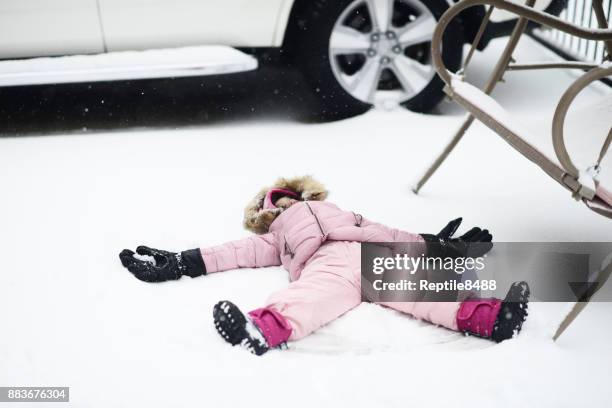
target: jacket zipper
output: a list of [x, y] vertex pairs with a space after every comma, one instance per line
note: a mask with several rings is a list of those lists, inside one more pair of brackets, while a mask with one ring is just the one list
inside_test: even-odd
[[317, 216], [312, 209], [308, 202], [306, 202], [306, 204], [316, 221], [322, 235], [323, 236], [325, 236], [325, 234], [322, 227], [320, 222]]
[[291, 249], [288, 243], [286, 236], [284, 236], [284, 239], [285, 243], [284, 248], [285, 254], [289, 254], [291, 259], [293, 259], [295, 255]]

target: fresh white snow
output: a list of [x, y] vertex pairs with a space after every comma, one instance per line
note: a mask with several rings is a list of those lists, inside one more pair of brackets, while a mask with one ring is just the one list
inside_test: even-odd
[[134, 252], [133, 257], [139, 260], [143, 261], [156, 265], [156, 262], [154, 257], [153, 256], [145, 255], [141, 255], [137, 253], [135, 253]]
[[[376, 111], [342, 122], [318, 125], [266, 122], [212, 125], [178, 130], [138, 130], [90, 134], [0, 139], [0, 266], [0, 385], [69, 386], [72, 407], [237, 407], [241, 406], [350, 407], [606, 407], [611, 399], [612, 332], [610, 303], [592, 303], [556, 344], [550, 338], [569, 305], [534, 303], [520, 337], [499, 345], [432, 326], [378, 306], [364, 304], [305, 340], [258, 358], [223, 342], [212, 324], [212, 307], [220, 299], [230, 299], [245, 309], [261, 306], [269, 293], [287, 284], [287, 273], [279, 268], [234, 271], [162, 284], [141, 283], [120, 265], [118, 252], [142, 244], [175, 251], [248, 236], [241, 226], [243, 207], [261, 187], [279, 177], [312, 173], [331, 189], [330, 201], [381, 222], [415, 232], [437, 232], [448, 220], [463, 215], [465, 224], [487, 226], [498, 241], [612, 241], [612, 223], [571, 199], [569, 194], [485, 127], [476, 123], [450, 158], [416, 197], [409, 188], [463, 119], [460, 109], [446, 104], [443, 115], [422, 115], [401, 111]], [[493, 95], [531, 129], [535, 144], [552, 155], [550, 119], [555, 103], [574, 76], [562, 71], [509, 74]], [[601, 126], [610, 126], [610, 89], [595, 87], [582, 96], [575, 117], [588, 106], [597, 106], [603, 113], [575, 127], [569, 136], [584, 158], [595, 158]], [[481, 82], [499, 43], [475, 59], [472, 77]], [[544, 59], [548, 55], [526, 39], [517, 55]], [[610, 156], [602, 166], [612, 170]]]

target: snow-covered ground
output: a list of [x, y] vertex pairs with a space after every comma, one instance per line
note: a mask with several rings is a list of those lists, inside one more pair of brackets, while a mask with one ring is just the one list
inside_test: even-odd
[[[549, 339], [568, 305], [534, 303], [521, 336], [499, 345], [451, 332], [366, 303], [307, 339], [259, 358], [225, 344], [213, 329], [211, 311], [216, 300], [230, 299], [247, 309], [261, 305], [270, 292], [287, 284], [287, 273], [279, 268], [232, 271], [207, 277], [153, 285], [139, 282], [119, 265], [118, 252], [142, 243], [175, 251], [247, 236], [241, 225], [243, 207], [258, 189], [281, 175], [315, 174], [331, 191], [330, 200], [380, 222], [412, 231], [436, 232], [450, 219], [462, 215], [468, 225], [488, 226], [497, 241], [612, 241], [612, 223], [571, 199], [568, 193], [480, 124], [476, 124], [451, 157], [417, 197], [409, 189], [463, 118], [460, 109], [447, 105], [441, 108], [443, 115], [422, 115], [401, 111], [376, 111], [342, 122], [317, 125], [272, 122], [229, 123], [178, 130], [138, 130], [92, 134], [0, 139], [0, 385], [43, 386], [71, 386], [71, 407], [216, 407], [261, 406], [444, 407], [511, 406], [540, 407], [609, 406], [612, 356], [612, 303], [592, 303], [557, 344]], [[539, 137], [534, 143], [551, 153], [549, 123], [554, 105], [573, 77], [564, 71], [509, 74], [494, 95]], [[612, 117], [612, 91], [596, 87], [585, 92], [577, 111], [596, 105], [595, 112], [580, 124], [570, 124], [572, 143], [584, 157], [595, 158], [596, 138], [601, 142]], [[499, 43], [476, 59], [472, 77], [481, 82]], [[548, 59], [548, 54], [526, 39], [518, 56]], [[612, 170], [609, 156], [603, 166]]]

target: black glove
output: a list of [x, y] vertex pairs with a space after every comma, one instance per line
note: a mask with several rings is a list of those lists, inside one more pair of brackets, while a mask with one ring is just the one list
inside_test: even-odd
[[487, 229], [482, 229], [478, 227], [474, 227], [463, 235], [457, 238], [452, 238], [462, 221], [462, 217], [449, 222], [437, 235], [427, 234], [420, 234], [426, 242], [427, 246], [427, 255], [433, 257], [449, 257], [453, 258], [464, 257], [480, 257], [489, 252], [493, 248], [492, 236]]
[[176, 253], [151, 248], [144, 246], [139, 246], [136, 250], [136, 254], [152, 257], [155, 262], [134, 258], [135, 253], [131, 250], [125, 249], [119, 255], [122, 265], [128, 269], [131, 273], [139, 279], [146, 282], [161, 282], [169, 280], [176, 280], [185, 275], [195, 277], [206, 274], [206, 269], [199, 249], [195, 249]]

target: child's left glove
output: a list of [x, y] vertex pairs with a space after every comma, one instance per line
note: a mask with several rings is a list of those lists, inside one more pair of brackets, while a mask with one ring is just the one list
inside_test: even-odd
[[206, 269], [199, 249], [188, 250], [178, 253], [155, 249], [144, 246], [137, 247], [136, 252], [141, 257], [136, 257], [134, 252], [128, 249], [124, 249], [119, 255], [122, 265], [140, 280], [147, 282], [160, 282], [179, 279], [184, 275], [195, 277], [206, 274]]
[[428, 256], [445, 258], [446, 257], [456, 258], [459, 257], [479, 257], [483, 256], [492, 249], [493, 245], [492, 240], [492, 236], [488, 230], [478, 227], [474, 227], [460, 237], [453, 237], [462, 222], [462, 217], [449, 222], [438, 234], [421, 234], [427, 245]]

